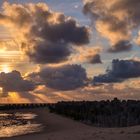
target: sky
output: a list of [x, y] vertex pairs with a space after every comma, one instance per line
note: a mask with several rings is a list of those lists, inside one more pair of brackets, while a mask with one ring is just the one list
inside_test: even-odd
[[55, 102], [65, 100], [102, 100], [111, 99], [115, 97], [122, 99], [140, 99], [139, 89], [140, 81], [140, 26], [140, 8], [139, 10], [140, 0], [99, 0], [21, 0], [2, 0], [0, 3], [0, 103], [19, 102], [19, 103], [30, 102]]

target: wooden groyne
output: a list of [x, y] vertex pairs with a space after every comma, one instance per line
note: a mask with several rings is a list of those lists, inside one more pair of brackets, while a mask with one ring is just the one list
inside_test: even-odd
[[26, 109], [39, 108], [46, 107], [49, 105], [46, 103], [23, 103], [19, 104], [0, 104], [0, 110], [8, 110], [21, 109]]

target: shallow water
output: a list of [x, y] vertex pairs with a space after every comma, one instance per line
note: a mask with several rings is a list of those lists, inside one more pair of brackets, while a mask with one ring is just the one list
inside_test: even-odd
[[33, 121], [37, 115], [32, 113], [21, 113], [17, 112], [15, 113], [0, 113], [0, 137], [9, 137], [21, 135], [32, 133], [38, 132], [42, 130], [42, 125]]

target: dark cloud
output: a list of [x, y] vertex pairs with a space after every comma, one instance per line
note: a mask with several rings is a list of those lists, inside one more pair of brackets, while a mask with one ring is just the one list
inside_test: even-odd
[[96, 83], [110, 83], [121, 82], [122, 80], [116, 77], [113, 76], [115, 75], [109, 74], [100, 74], [102, 75], [95, 76], [93, 80], [93, 82], [96, 86]]
[[140, 77], [140, 63], [139, 61], [129, 60], [119, 60], [117, 59], [112, 61], [112, 65], [111, 69], [106, 71], [106, 74], [101, 75], [97, 76], [94, 77], [93, 82], [94, 83], [107, 83], [116, 82], [123, 81], [129, 78], [133, 78]]
[[129, 51], [132, 49], [132, 44], [128, 41], [121, 40], [123, 41], [119, 41], [117, 44], [113, 45], [110, 49], [107, 50], [110, 52], [116, 53], [115, 52]]
[[71, 53], [71, 51], [68, 45], [64, 43], [54, 43], [42, 42], [38, 42], [40, 43], [36, 43], [34, 47], [34, 51], [32, 52], [27, 52], [28, 56], [35, 62], [40, 63], [57, 63], [62, 62], [67, 60]]
[[4, 94], [5, 93], [10, 92], [20, 92], [31, 91], [35, 89], [35, 84], [31, 81], [23, 79], [23, 78], [20, 73], [21, 72], [15, 71], [14, 71], [7, 73], [1, 72], [0, 75], [0, 87], [4, 88], [3, 89]]
[[[43, 25], [39, 23], [38, 22], [40, 21], [36, 21], [37, 23], [37, 25], [34, 25], [31, 29], [31, 34], [36, 37], [40, 37], [46, 40], [53, 42], [61, 42], [72, 43], [77, 45], [81, 45], [89, 43], [89, 35], [88, 31], [86, 27], [77, 25], [76, 21], [73, 19], [72, 18], [68, 19], [63, 15], [58, 15], [61, 16], [57, 19], [56, 19], [58, 23], [49, 24], [47, 20], [48, 17], [47, 16], [43, 17], [44, 19]], [[51, 13], [51, 16], [53, 16], [53, 13]]]
[[80, 26], [74, 18], [66, 16], [62, 13], [55, 12], [51, 10], [50, 9], [46, 3], [26, 4], [10, 4], [6, 2], [3, 7], [4, 7], [2, 12], [1, 10], [0, 21], [1, 23], [5, 23], [3, 21], [7, 22], [7, 25], [3, 24], [5, 26], [9, 26], [15, 28], [13, 29], [18, 29], [19, 32], [13, 32], [13, 36], [20, 37], [18, 40], [22, 48], [26, 53], [29, 57], [31, 61], [38, 63], [55, 63], [62, 62], [67, 60], [71, 53], [72, 46], [76, 46], [83, 45], [89, 43], [89, 30], [88, 28], [84, 26]]
[[45, 84], [46, 86], [46, 87], [58, 90], [73, 90], [77, 88], [79, 88], [85, 86], [87, 81], [87, 77], [85, 69], [83, 68], [79, 65], [63, 65], [65, 66], [57, 67], [47, 67], [43, 69], [39, 72], [37, 73], [33, 73], [28, 76], [32, 79], [33, 79], [38, 76], [40, 78], [38, 78], [41, 84]]
[[[107, 0], [84, 0], [84, 6], [83, 10], [86, 15], [90, 15], [91, 19], [92, 19], [93, 23], [97, 30], [101, 35], [102, 36], [106, 38], [110, 41], [111, 49], [109, 50], [113, 50], [111, 52], [127, 51], [130, 50], [131, 46], [130, 48], [131, 45], [122, 45], [125, 44], [130, 44], [129, 41], [131, 42], [132, 37], [132, 33], [133, 29], [137, 29], [139, 27], [140, 23], [140, 9], [139, 11], [140, 1], [138, 0], [133, 0], [135, 1], [129, 0], [111, 0], [113, 1]], [[127, 42], [125, 41], [126, 39], [127, 41]]]
[[94, 56], [89, 59], [89, 63], [94, 64], [102, 63], [101, 59], [100, 54], [94, 54], [96, 55], [92, 55]]

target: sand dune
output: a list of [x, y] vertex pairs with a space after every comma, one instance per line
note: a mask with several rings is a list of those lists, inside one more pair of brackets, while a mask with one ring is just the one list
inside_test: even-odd
[[39, 115], [38, 116], [37, 121], [43, 123], [44, 125], [44, 129], [42, 132], [38, 133], [31, 134], [27, 135], [14, 137], [10, 138], [0, 138], [0, 140], [140, 140], [140, 126], [131, 127], [121, 128], [99, 128], [86, 125], [64, 117], [62, 117], [58, 115], [49, 113], [46, 109], [36, 109], [32, 111], [35, 112]]

